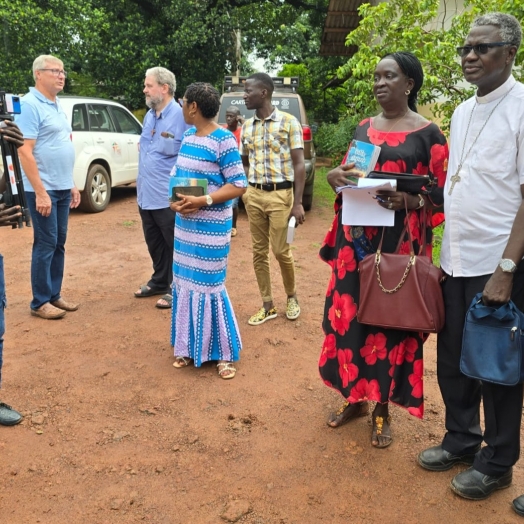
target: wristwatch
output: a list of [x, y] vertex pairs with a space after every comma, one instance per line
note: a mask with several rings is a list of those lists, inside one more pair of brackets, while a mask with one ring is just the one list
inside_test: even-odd
[[503, 272], [509, 273], [513, 273], [517, 270], [517, 265], [510, 259], [501, 259], [499, 262], [498, 266], [500, 267]]
[[213, 201], [212, 197], [208, 194], [206, 196], [205, 194], [206, 202], [207, 206], [209, 206], [213, 205]]
[[425, 203], [424, 197], [421, 195], [419, 195], [419, 203], [417, 208], [415, 209], [422, 209], [420, 208], [424, 207]]

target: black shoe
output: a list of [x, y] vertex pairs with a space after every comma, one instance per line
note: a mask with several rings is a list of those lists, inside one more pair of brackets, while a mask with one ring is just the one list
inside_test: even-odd
[[522, 495], [513, 500], [512, 505], [515, 512], [519, 515], [524, 517], [524, 495]]
[[455, 476], [452, 480], [450, 486], [453, 491], [458, 495], [464, 498], [472, 500], [481, 500], [486, 498], [491, 495], [494, 491], [506, 488], [510, 486], [512, 482], [512, 467], [506, 473], [499, 477], [486, 475], [478, 471], [473, 468], [469, 468]]
[[4, 403], [0, 403], [0, 425], [8, 426], [12, 426], [17, 424], [22, 421], [23, 417], [20, 413], [15, 410], [8, 405]]
[[[427, 449], [419, 453], [417, 460], [420, 466], [431, 471], [445, 471], [451, 469], [455, 464], [464, 463], [462, 464], [472, 465], [475, 457], [476, 451], [475, 453], [471, 453], [459, 455], [455, 455], [443, 449], [441, 444]], [[477, 450], [480, 450], [480, 446]]]

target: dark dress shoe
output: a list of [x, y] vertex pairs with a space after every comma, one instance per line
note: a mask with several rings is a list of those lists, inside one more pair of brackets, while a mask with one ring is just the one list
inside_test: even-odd
[[22, 421], [23, 417], [20, 413], [15, 410], [8, 405], [4, 403], [0, 403], [0, 425], [8, 426], [12, 426], [17, 424]]
[[478, 471], [473, 468], [469, 468], [455, 476], [452, 480], [450, 486], [453, 491], [458, 495], [464, 498], [472, 500], [482, 500], [490, 496], [494, 491], [506, 488], [510, 486], [512, 482], [512, 467], [504, 475], [497, 477], [486, 475]]
[[512, 505], [515, 512], [519, 515], [524, 517], [524, 495], [522, 495], [513, 500]]
[[[445, 471], [451, 469], [456, 464], [462, 463], [469, 465], [473, 464], [476, 452], [467, 454], [455, 455], [443, 449], [441, 444], [427, 449], [419, 453], [417, 460], [420, 466], [431, 471]], [[480, 446], [477, 450], [480, 450]]]

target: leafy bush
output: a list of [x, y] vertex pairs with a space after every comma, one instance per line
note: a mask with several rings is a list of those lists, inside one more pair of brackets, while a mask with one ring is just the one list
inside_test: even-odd
[[314, 135], [314, 141], [318, 156], [332, 157], [332, 166], [339, 165], [348, 148], [348, 146], [354, 134], [355, 129], [361, 119], [360, 117], [353, 116], [351, 117], [345, 117], [335, 124], [328, 123], [322, 124]]

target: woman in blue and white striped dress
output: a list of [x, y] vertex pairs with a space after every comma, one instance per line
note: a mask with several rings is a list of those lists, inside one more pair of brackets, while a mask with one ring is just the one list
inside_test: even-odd
[[173, 272], [172, 341], [175, 357], [174, 368], [184, 368], [192, 363], [198, 367], [205, 361], [218, 361], [218, 374], [223, 380], [235, 377], [236, 369], [233, 363], [239, 360], [241, 341], [237, 323], [225, 285], [228, 255], [230, 247], [232, 219], [232, 200], [244, 194], [247, 183], [236, 140], [232, 133], [212, 121], [219, 109], [221, 95], [210, 84], [194, 83], [188, 87], [183, 99], [183, 112], [186, 123], [196, 126], [185, 133], [172, 176], [207, 180], [208, 194], [200, 197], [179, 195], [181, 199], [171, 204], [171, 208], [176, 212]]

